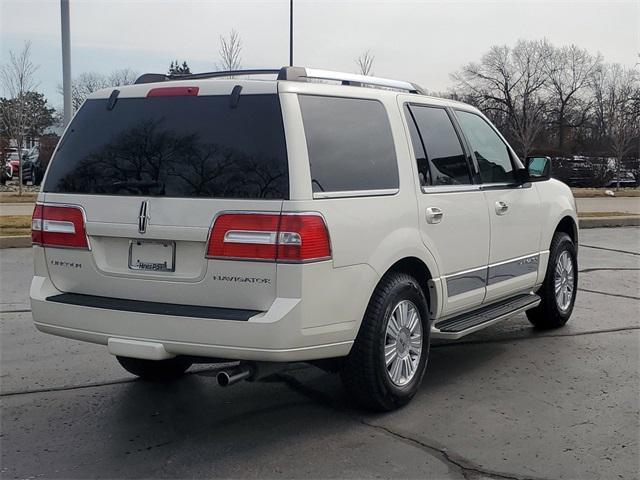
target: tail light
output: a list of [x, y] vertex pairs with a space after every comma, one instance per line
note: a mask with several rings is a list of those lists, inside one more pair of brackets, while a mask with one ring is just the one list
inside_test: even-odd
[[207, 251], [207, 258], [230, 259], [244, 259], [298, 263], [325, 260], [331, 258], [330, 240], [326, 224], [319, 214], [295, 214], [227, 213], [217, 217], [210, 234]]
[[54, 247], [84, 249], [88, 249], [88, 243], [83, 212], [80, 207], [74, 206], [57, 206], [41, 204], [36, 204], [32, 218], [32, 244], [47, 247]]

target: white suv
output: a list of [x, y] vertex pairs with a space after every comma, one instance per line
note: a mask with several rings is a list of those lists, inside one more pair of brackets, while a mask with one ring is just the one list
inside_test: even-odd
[[417, 85], [405, 82], [285, 66], [274, 81], [245, 78], [274, 71], [228, 72], [180, 76], [143, 75], [135, 85], [94, 93], [80, 109], [61, 140], [48, 169], [33, 217], [35, 272], [30, 293], [35, 324], [43, 332], [105, 345], [127, 370], [146, 379], [171, 379], [183, 374], [193, 362], [241, 361], [239, 365], [218, 375], [221, 384], [260, 377], [284, 362], [308, 361], [340, 373], [348, 390], [366, 407], [388, 410], [407, 403], [418, 389], [425, 370], [431, 338], [456, 339], [524, 311], [537, 328], [561, 327], [572, 313], [577, 287], [577, 220], [574, 198], [566, 185], [550, 178], [548, 158], [529, 158], [526, 169], [505, 140], [477, 109], [465, 104], [424, 95]]

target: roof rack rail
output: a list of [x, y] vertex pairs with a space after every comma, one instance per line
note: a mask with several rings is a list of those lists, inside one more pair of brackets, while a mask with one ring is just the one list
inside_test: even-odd
[[306, 81], [310, 79], [339, 81], [342, 85], [359, 86], [368, 86], [406, 91], [410, 93], [425, 94], [424, 90], [416, 84], [405, 81], [347, 73], [300, 67], [291, 66], [278, 69], [260, 69], [207, 72], [191, 74], [168, 74], [146, 73], [136, 79], [135, 84], [151, 83], [175, 80], [185, 80], [200, 79], [267, 74], [276, 75], [278, 80], [297, 81]]
[[278, 78], [280, 80], [303, 81], [307, 79], [332, 80], [341, 82], [343, 85], [360, 86], [368, 86], [379, 87], [407, 91], [411, 93], [425, 94], [424, 90], [416, 84], [410, 82], [363, 75], [300, 67], [283, 67], [280, 71]]

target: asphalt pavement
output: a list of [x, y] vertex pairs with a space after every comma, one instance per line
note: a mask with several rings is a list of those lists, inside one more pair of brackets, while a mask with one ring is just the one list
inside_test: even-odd
[[27, 298], [31, 269], [30, 249], [0, 249], [0, 455], [0, 478], [230, 478], [493, 478], [536, 479], [639, 478], [640, 469], [640, 228], [589, 229], [581, 232], [579, 293], [573, 317], [564, 329], [547, 332], [535, 331], [523, 314], [455, 342], [434, 342], [424, 383], [411, 405], [386, 415], [362, 412], [349, 401], [336, 376], [299, 363], [275, 377], [222, 389], [211, 376], [213, 366], [201, 366], [181, 380], [163, 385], [140, 382], [121, 369], [105, 348], [41, 334], [32, 325]]

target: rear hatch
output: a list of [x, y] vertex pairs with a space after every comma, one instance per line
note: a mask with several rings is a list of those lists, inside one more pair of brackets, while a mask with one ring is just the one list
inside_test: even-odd
[[[48, 225], [63, 231], [44, 245], [51, 282], [62, 292], [175, 304], [266, 310], [276, 297], [276, 262], [237, 260], [231, 255], [219, 260], [219, 252], [209, 250], [208, 239], [215, 219], [225, 218], [224, 212], [270, 212], [278, 215], [289, 194], [288, 164], [282, 116], [275, 82], [215, 81], [134, 86], [105, 98], [94, 98], [86, 101], [65, 133], [51, 162], [43, 187], [46, 213], [53, 219]], [[87, 244], [84, 248], [66, 248], [65, 221], [77, 237], [86, 234]], [[65, 205], [77, 206], [76, 213], [84, 218], [84, 233], [81, 225], [66, 217]]]

